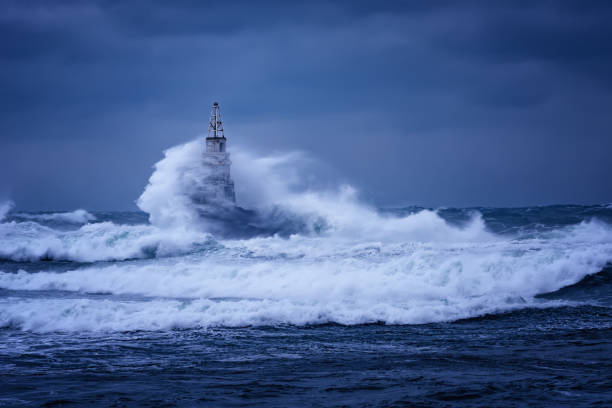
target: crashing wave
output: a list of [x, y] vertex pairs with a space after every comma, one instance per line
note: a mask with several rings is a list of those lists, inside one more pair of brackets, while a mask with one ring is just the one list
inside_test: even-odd
[[170, 256], [188, 253], [205, 247], [212, 242], [210, 235], [204, 232], [177, 230], [163, 230], [147, 225], [118, 225], [111, 222], [102, 222], [83, 225], [77, 230], [60, 231], [34, 222], [13, 222], [0, 224], [0, 259], [10, 260], [18, 262], [45, 260], [86, 262], [109, 261]]
[[29, 299], [21, 300], [10, 298], [0, 300], [0, 327], [12, 327], [30, 331], [41, 332], [109, 331], [160, 330], [195, 328], [265, 326], [289, 324], [301, 326], [333, 322], [346, 325], [353, 325], [384, 322], [388, 324], [416, 324], [455, 320], [473, 317], [476, 310], [480, 315], [491, 313], [505, 312], [527, 307], [554, 307], [566, 304], [558, 301], [532, 302], [507, 300], [506, 306], [500, 307], [500, 300], [491, 296], [485, 299], [462, 299], [459, 304], [451, 301], [434, 308], [416, 308], [412, 310], [406, 306], [388, 303], [382, 303], [361, 309], [359, 305], [338, 301], [332, 301], [323, 306], [315, 302], [293, 302], [286, 300], [259, 299], [223, 300], [208, 299], [180, 300], [165, 299], [142, 301], [115, 301], [87, 299]]
[[62, 272], [0, 273], [0, 287], [17, 291], [39, 291], [60, 290], [79, 294], [104, 293], [105, 300], [80, 299], [74, 296], [58, 299], [7, 299], [0, 309], [0, 325], [14, 325], [29, 330], [156, 330], [177, 327], [195, 327], [326, 323], [355, 324], [382, 322], [389, 324], [411, 324], [447, 321], [523, 308], [568, 303], [559, 301], [536, 300], [536, 295], [553, 291], [581, 280], [587, 275], [599, 272], [612, 257], [612, 229], [607, 225], [591, 222], [562, 229], [554, 238], [545, 239], [478, 241], [465, 242], [442, 240], [424, 242], [391, 239], [387, 241], [369, 240], [362, 237], [295, 235], [287, 239], [276, 237], [261, 237], [244, 240], [225, 240], [213, 251], [197, 251], [179, 258], [164, 258], [86, 267]]
[[[196, 141], [170, 148], [156, 167], [137, 205], [150, 214], [150, 225], [120, 225], [109, 222], [90, 223], [64, 232], [32, 221], [0, 222], [0, 257], [18, 262], [51, 259], [85, 262], [128, 260], [132, 261], [74, 266], [71, 270], [6, 273], [0, 271], [0, 287], [10, 291], [61, 291], [57, 298], [4, 297], [0, 301], [0, 325], [36, 331], [109, 330], [163, 330], [176, 327], [195, 327], [326, 323], [355, 324], [369, 323], [408, 324], [447, 321], [527, 307], [560, 304], [536, 298], [538, 294], [555, 291], [600, 271], [612, 258], [612, 229], [609, 223], [595, 219], [577, 224], [551, 227], [535, 234], [490, 232], [478, 210], [459, 223], [449, 224], [438, 212], [419, 208], [404, 214], [381, 213], [360, 201], [356, 190], [348, 186], [325, 190], [299, 185], [304, 178], [295, 173], [300, 161], [300, 154], [258, 157], [239, 151], [235, 153], [234, 177], [240, 206], [209, 204], [197, 199], [209, 174], [202, 164], [200, 143]], [[90, 293], [105, 294], [91, 299]]]
[[71, 212], [49, 213], [32, 214], [26, 213], [17, 213], [13, 216], [20, 219], [44, 221], [55, 221], [76, 224], [84, 224], [96, 220], [95, 216], [83, 209], [78, 209]]

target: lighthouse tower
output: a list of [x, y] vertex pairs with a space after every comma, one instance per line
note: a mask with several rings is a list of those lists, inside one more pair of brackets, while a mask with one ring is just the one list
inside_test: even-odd
[[218, 102], [214, 102], [211, 112], [205, 151], [203, 157], [204, 164], [208, 171], [208, 175], [204, 181], [204, 189], [201, 200], [209, 204], [235, 204], [235, 199], [234, 184], [230, 176], [230, 169], [231, 163], [226, 148], [227, 139], [224, 134], [223, 124]]

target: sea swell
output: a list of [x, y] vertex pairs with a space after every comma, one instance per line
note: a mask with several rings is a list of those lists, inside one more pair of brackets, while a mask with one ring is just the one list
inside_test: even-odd
[[0, 301], [0, 327], [8, 327], [37, 332], [76, 332], [147, 331], [200, 328], [295, 325], [300, 326], [333, 323], [345, 325], [355, 325], [373, 323], [398, 324], [417, 324], [456, 320], [494, 313], [506, 312], [526, 307], [537, 308], [565, 306], [569, 303], [556, 301], [530, 302], [511, 299], [499, 300], [492, 296], [485, 299], [466, 299], [459, 305], [449, 302], [426, 308], [408, 308], [392, 303], [382, 302], [364, 309], [357, 305], [340, 301], [332, 301], [323, 306], [316, 302], [293, 302], [288, 300], [260, 299], [219, 300], [215, 299], [127, 301], [80, 299], [21, 299], [8, 297]]
[[[611, 229], [606, 225], [590, 222], [571, 227], [548, 239], [468, 241], [386, 241], [327, 236], [258, 237], [246, 240], [220, 240], [214, 251], [196, 251], [172, 257], [97, 264], [61, 272], [55, 271], [0, 273], [0, 287], [10, 292], [3, 299], [0, 325], [40, 331], [103, 330], [151, 330], [192, 327], [338, 323], [343, 324], [359, 324], [379, 322], [390, 324], [415, 324], [453, 320], [529, 307], [556, 306], [560, 301], [537, 300], [536, 295], [557, 290], [602, 270], [612, 258]], [[77, 296], [50, 298], [15, 298], [11, 293], [73, 293]], [[105, 294], [104, 300], [88, 298], [91, 293]]]
[[6, 223], [0, 223], [0, 259], [22, 262], [32, 262], [42, 260], [85, 262], [108, 261], [118, 261], [130, 259], [172, 256], [191, 252], [209, 244], [212, 240], [206, 232], [180, 229], [164, 230], [148, 225], [118, 225], [111, 222], [88, 223], [75, 230], [59, 230], [30, 221], [22, 222], [13, 221]]
[[[298, 186], [303, 178], [285, 169], [301, 161], [299, 154], [257, 157], [242, 151], [236, 170], [236, 185], [249, 188], [237, 191], [239, 201], [249, 208], [204, 208], [194, 200], [202, 174], [199, 143], [191, 142], [168, 150], [157, 165], [137, 205], [149, 214], [149, 222], [127, 223], [122, 213], [91, 214], [81, 209], [70, 213], [11, 213], [12, 204], [0, 205], [0, 326], [32, 331], [121, 331], [183, 328], [321, 324], [334, 323], [349, 325], [372, 323], [415, 324], [450, 321], [532, 307], [552, 307], [571, 304], [572, 300], [537, 297], [576, 283], [603, 270], [612, 259], [612, 214], [606, 206], [563, 206], [516, 209], [412, 209], [405, 211], [380, 211], [364, 203], [355, 189], [345, 184], [326, 189]], [[61, 269], [48, 260], [67, 262]], [[12, 261], [11, 269], [2, 267]]]

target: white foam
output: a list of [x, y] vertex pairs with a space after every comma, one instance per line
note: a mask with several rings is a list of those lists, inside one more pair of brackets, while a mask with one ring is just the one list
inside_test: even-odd
[[82, 262], [107, 261], [175, 255], [185, 253], [210, 242], [209, 234], [192, 230], [164, 230], [148, 225], [117, 225], [111, 222], [102, 222], [83, 225], [78, 230], [60, 231], [32, 222], [14, 222], [0, 223], [0, 258], [16, 261], [35, 261], [41, 259], [66, 260]]
[[[326, 232], [335, 236], [362, 237], [385, 240], [406, 239], [419, 241], [488, 240], [496, 239], [493, 235], [486, 232], [482, 219], [477, 214], [470, 224], [462, 228], [452, 227], [434, 212], [426, 211], [405, 217], [382, 216], [375, 209], [359, 201], [357, 189], [347, 185], [331, 190], [305, 190], [299, 181], [308, 177], [300, 174], [300, 168], [311, 161], [298, 152], [259, 157], [237, 148], [232, 172], [236, 181], [239, 204], [255, 209], [273, 222], [279, 208], [304, 223], [311, 232], [320, 232], [323, 225]], [[150, 215], [151, 224], [164, 228], [206, 228], [198, 214], [198, 207], [191, 198], [202, 189], [201, 183], [205, 178], [207, 169], [202, 164], [202, 143], [198, 139], [166, 150], [163, 160], [158, 162], [145, 190], [138, 200], [139, 207]]]
[[95, 216], [83, 209], [78, 209], [71, 212], [49, 213], [38, 214], [20, 213], [15, 214], [18, 218], [26, 219], [44, 221], [58, 221], [76, 224], [84, 224], [96, 220]]
[[[599, 272], [612, 257], [612, 231], [604, 224], [592, 222], [564, 229], [555, 239], [499, 240], [488, 242], [384, 242], [363, 240], [359, 242], [342, 238], [295, 236], [287, 240], [275, 237], [223, 242], [225, 248], [208, 254], [196, 253], [184, 257], [129, 262], [101, 267], [91, 267], [60, 273], [0, 273], [0, 287], [15, 290], [55, 290], [150, 296], [152, 301], [125, 302], [121, 300], [95, 301], [57, 300], [59, 312], [43, 301], [20, 300], [4, 311], [3, 322], [34, 330], [122, 330], [274, 324], [302, 324], [331, 322], [355, 324], [379, 321], [391, 324], [407, 324], [446, 321], [534, 305], [536, 294], [555, 290], [578, 281], [588, 274]], [[60, 313], [68, 307], [69, 313]]]
[[165, 300], [141, 301], [120, 301], [77, 299], [29, 299], [5, 298], [0, 301], [0, 327], [15, 327], [24, 330], [40, 332], [164, 330], [179, 328], [234, 327], [288, 324], [302, 325], [332, 322], [349, 325], [378, 322], [393, 324], [420, 323], [454, 320], [482, 314], [506, 311], [528, 306], [539, 307], [559, 305], [559, 302], [512, 303], [510, 299], [503, 309], [499, 307], [499, 301], [492, 298], [482, 299], [473, 299], [456, 304], [451, 301], [426, 310], [391, 304], [383, 301], [364, 308], [354, 304], [337, 301], [323, 306], [310, 302], [292, 302], [284, 300], [257, 300], [217, 301], [206, 299], [199, 299], [191, 301]]
[[149, 220], [153, 225], [163, 228], [177, 228], [186, 229], [203, 228], [202, 221], [198, 214], [198, 207], [192, 199], [200, 191], [208, 173], [207, 167], [203, 165], [202, 149], [203, 149], [201, 141], [194, 141], [173, 147], [164, 152], [164, 158], [155, 164], [155, 168], [144, 191], [139, 198], [137, 203], [140, 209], [149, 214]]
[[[261, 213], [279, 208], [303, 221], [311, 229], [284, 239], [276, 236], [212, 242], [189, 197], [201, 180], [201, 144], [194, 141], [168, 150], [159, 162], [138, 204], [149, 213], [152, 225], [127, 226], [110, 223], [87, 224], [74, 231], [59, 231], [31, 222], [0, 224], [0, 257], [18, 260], [34, 260], [46, 256], [80, 261], [117, 260], [181, 254], [173, 258], [149, 259], [93, 266], [62, 272], [0, 273], [0, 288], [24, 291], [53, 290], [106, 293], [125, 296], [138, 295], [133, 301], [112, 297], [106, 300], [63, 298], [41, 299], [18, 298], [1, 300], [0, 325], [12, 325], [28, 330], [150, 330], [184, 327], [327, 323], [355, 324], [382, 321], [388, 323], [422, 323], [452, 320], [537, 304], [533, 297], [539, 293], [553, 291], [601, 270], [612, 258], [612, 230], [610, 225], [595, 220], [543, 233], [529, 240], [491, 234], [478, 213], [463, 227], [449, 225], [435, 212], [426, 210], [403, 217], [384, 216], [359, 201], [356, 190], [348, 186], [330, 190], [297, 189], [296, 178], [286, 167], [299, 160], [299, 155], [283, 155], [260, 158], [243, 153], [235, 173], [236, 185], [248, 185], [237, 198], [256, 206]], [[200, 250], [214, 246], [214, 251]]]

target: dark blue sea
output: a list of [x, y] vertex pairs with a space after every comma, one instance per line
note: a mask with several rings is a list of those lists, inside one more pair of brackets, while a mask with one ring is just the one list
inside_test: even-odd
[[150, 224], [148, 214], [137, 212], [19, 212], [6, 207], [0, 225], [0, 406], [150, 406], [391, 407], [569, 407], [612, 406], [612, 205], [554, 206], [523, 208], [411, 208], [373, 210], [338, 198], [338, 208], [313, 218], [318, 227], [280, 234], [254, 229], [247, 234], [212, 234], [205, 229], [168, 227]]

